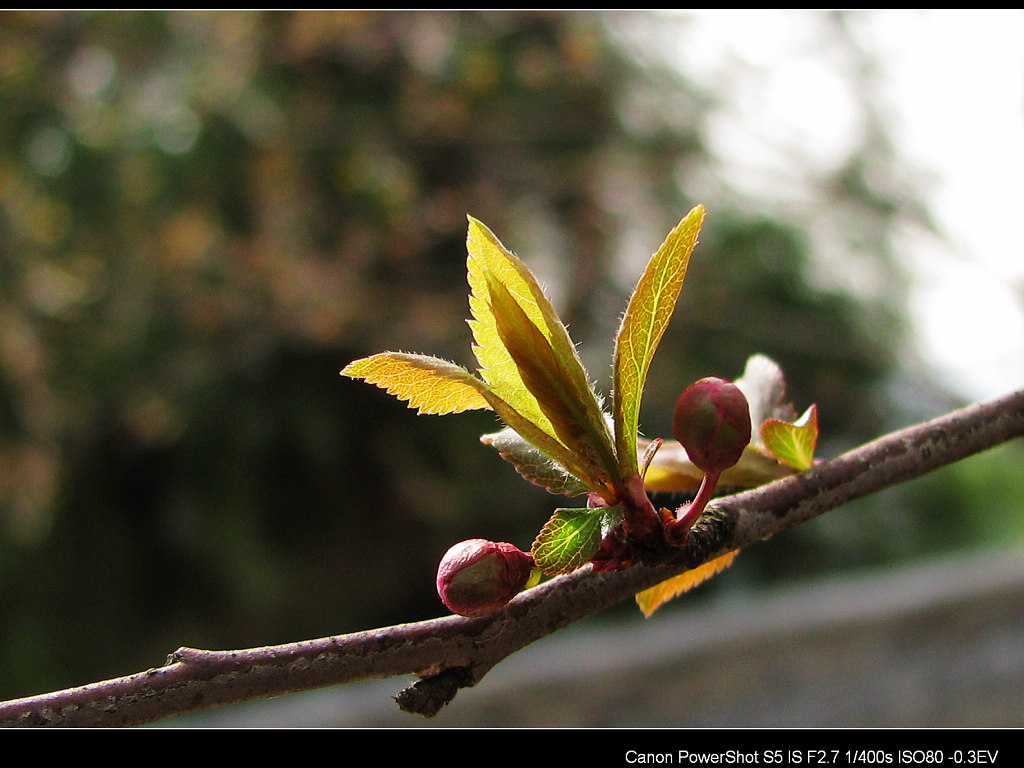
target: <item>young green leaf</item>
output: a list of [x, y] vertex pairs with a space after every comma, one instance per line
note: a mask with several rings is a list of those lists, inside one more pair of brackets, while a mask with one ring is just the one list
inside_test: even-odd
[[471, 318], [469, 322], [475, 339], [473, 350], [480, 365], [480, 373], [494, 394], [508, 404], [528, 426], [525, 430], [506, 420], [506, 424], [597, 492], [604, 494], [617, 484], [617, 469], [611, 435], [597, 398], [566, 329], [527, 266], [504, 247], [482, 223], [470, 217], [467, 241]]
[[540, 451], [597, 492], [608, 496], [617, 483], [617, 468], [611, 434], [597, 398], [565, 328], [528, 268], [504, 247], [484, 225], [470, 217], [467, 241], [471, 321], [481, 378], [450, 362], [427, 356], [387, 352], [352, 362], [341, 374], [366, 380], [405, 400], [421, 413], [442, 414], [490, 407], [509, 426]]
[[341, 371], [341, 375], [363, 379], [384, 389], [389, 393], [408, 402], [409, 407], [417, 409], [420, 414], [450, 414], [470, 410], [492, 408], [483, 392], [487, 386], [463, 367], [435, 357], [395, 352], [383, 352], [352, 362]]
[[605, 536], [622, 520], [624, 508], [621, 504], [611, 507], [568, 509], [558, 509], [544, 526], [534, 541], [531, 553], [538, 568], [546, 574], [569, 573], [586, 564], [597, 550]]
[[773, 418], [766, 420], [760, 428], [761, 437], [768, 451], [780, 461], [799, 470], [806, 470], [813, 466], [818, 434], [816, 406], [812, 404], [799, 419], [792, 423]]
[[636, 599], [637, 603], [645, 617], [650, 617], [660, 606], [669, 601], [692, 589], [731, 565], [739, 551], [733, 551], [693, 569], [658, 584], [637, 594]]
[[484, 435], [480, 438], [482, 443], [494, 447], [502, 458], [511, 463], [522, 477], [556, 495], [564, 495], [570, 497], [581, 495], [590, 491], [589, 487], [543, 453], [512, 429], [508, 428], [495, 433]]
[[538, 405], [549, 421], [556, 437], [577, 459], [585, 468], [587, 482], [594, 488], [616, 484], [617, 466], [607, 426], [595, 394], [587, 381], [577, 360], [559, 354], [538, 327], [530, 321], [520, 305], [503, 285], [490, 273], [486, 273], [491, 307], [500, 340], [515, 363], [524, 386], [536, 399]]
[[558, 464], [566, 468], [569, 473], [586, 483], [589, 489], [600, 492], [601, 488], [595, 488], [591, 476], [591, 467], [580, 461], [576, 455], [558, 441], [539, 428], [531, 421], [523, 417], [514, 409], [491, 392], [487, 397], [495, 411], [504, 423]]
[[533, 395], [524, 384], [518, 366], [500, 337], [492, 307], [490, 282], [501, 283], [510, 294], [514, 295], [527, 319], [549, 340], [557, 329], [564, 332], [564, 328], [527, 267], [501, 244], [491, 231], [478, 221], [470, 217], [467, 241], [468, 259], [468, 279], [471, 291], [469, 299], [471, 315], [469, 322], [474, 339], [473, 351], [479, 363], [481, 377], [521, 414], [556, 439], [556, 433]]
[[[469, 323], [474, 336], [474, 352], [480, 365], [480, 374], [494, 392], [549, 436], [571, 450], [559, 433], [566, 434], [565, 423], [575, 418], [581, 422], [573, 428], [595, 435], [605, 434], [597, 442], [611, 443], [600, 405], [565, 327], [527, 266], [513, 254], [480, 221], [470, 218], [467, 240], [471, 319]], [[539, 403], [538, 392], [544, 397], [552, 382], [545, 374], [532, 376], [533, 392], [524, 377], [524, 365], [528, 373], [539, 374], [532, 362], [529, 345], [544, 338], [540, 351], [547, 359], [541, 362], [548, 374], [557, 375], [561, 394]], [[576, 414], [563, 413], [565, 397], [577, 400]], [[552, 422], [552, 414], [563, 422], [558, 429]], [[509, 347], [517, 351], [518, 360]]]
[[705, 207], [698, 205], [690, 211], [671, 232], [651, 259], [632, 294], [617, 335], [613, 366], [613, 412], [616, 447], [620, 471], [626, 477], [638, 474], [637, 439], [641, 398], [651, 360], [671, 319], [705, 215]]

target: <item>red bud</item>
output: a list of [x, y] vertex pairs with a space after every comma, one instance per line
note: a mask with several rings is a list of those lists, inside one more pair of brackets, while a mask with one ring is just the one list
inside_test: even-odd
[[683, 446], [692, 462], [706, 474], [716, 476], [737, 463], [751, 438], [751, 423], [748, 403], [741, 390], [735, 385], [723, 379], [708, 377], [695, 382], [682, 393], [676, 405], [673, 420], [673, 435]]
[[482, 539], [471, 539], [452, 546], [441, 560], [436, 578], [437, 591], [443, 602], [454, 613], [469, 617], [479, 617], [504, 607], [527, 583], [534, 566], [532, 556], [507, 543], [497, 543]]

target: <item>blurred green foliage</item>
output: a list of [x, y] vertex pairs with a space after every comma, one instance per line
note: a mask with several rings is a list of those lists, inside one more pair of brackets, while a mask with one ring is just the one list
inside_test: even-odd
[[[602, 388], [613, 329], [640, 267], [693, 200], [689, 183], [714, 174], [715, 160], [704, 150], [705, 118], [716, 99], [680, 74], [646, 65], [615, 42], [614, 27], [643, 17], [565, 12], [4, 12], [0, 17], [0, 699], [30, 694], [157, 666], [178, 645], [220, 648], [279, 643], [441, 615], [432, 577], [440, 555], [458, 539], [479, 536], [527, 545], [556, 501], [523, 481], [477, 439], [497, 426], [489, 413], [419, 419], [381, 391], [337, 376], [349, 360], [385, 349], [421, 351], [469, 364], [464, 242], [467, 212], [483, 220], [542, 276]], [[738, 376], [748, 354], [764, 352], [782, 364], [797, 408], [818, 402], [826, 450], [875, 436], [901, 420], [886, 389], [904, 357], [900, 274], [887, 239], [907, 200], [886, 199], [863, 176], [879, 144], [867, 144], [821, 181], [829, 206], [850, 212], [849, 238], [875, 256], [891, 290], [882, 302], [819, 287], [808, 277], [812, 246], [793, 222], [776, 220], [729, 198], [708, 199], [709, 218], [672, 327], [652, 370], [643, 419], [649, 435], [666, 434], [672, 404], [684, 385], [703, 375]], [[759, 576], [790, 570], [828, 537], [811, 532], [746, 559]], [[910, 499], [885, 513], [912, 543], [920, 520]]]

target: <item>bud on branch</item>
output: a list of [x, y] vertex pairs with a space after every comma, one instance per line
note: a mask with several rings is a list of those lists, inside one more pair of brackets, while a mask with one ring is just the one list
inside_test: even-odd
[[689, 529], [704, 510], [718, 482], [720, 475], [738, 462], [751, 438], [751, 421], [748, 403], [743, 393], [735, 384], [719, 378], [709, 377], [695, 382], [684, 391], [677, 402], [673, 417], [673, 434], [686, 451], [691, 462], [705, 473], [695, 499], [664, 519], [667, 538], [672, 543], [679, 545], [685, 543]]
[[533, 557], [508, 543], [497, 543], [482, 539], [470, 539], [452, 546], [443, 557], [439, 565], [436, 582], [438, 593], [446, 607], [457, 614], [468, 617], [483, 616], [504, 607], [527, 583], [534, 568]]

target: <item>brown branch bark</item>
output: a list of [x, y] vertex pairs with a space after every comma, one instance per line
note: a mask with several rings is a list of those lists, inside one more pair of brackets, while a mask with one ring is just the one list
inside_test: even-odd
[[1024, 434], [1024, 394], [1023, 390], [883, 436], [803, 473], [715, 501], [693, 531], [688, 545], [670, 562], [655, 568], [640, 566], [614, 573], [592, 573], [588, 567], [546, 582], [519, 595], [503, 612], [475, 620], [455, 616], [278, 646], [232, 651], [210, 651], [182, 648], [170, 655], [166, 665], [130, 676], [51, 693], [0, 703], [0, 724], [7, 726], [129, 726], [222, 705], [361, 680], [415, 674], [422, 680], [395, 696], [400, 708], [430, 716], [451, 700], [459, 688], [476, 684], [495, 664], [526, 645], [582, 618], [601, 611], [669, 577], [732, 550], [746, 547], [856, 499], [953, 463]]

